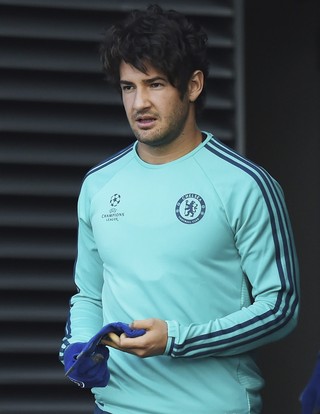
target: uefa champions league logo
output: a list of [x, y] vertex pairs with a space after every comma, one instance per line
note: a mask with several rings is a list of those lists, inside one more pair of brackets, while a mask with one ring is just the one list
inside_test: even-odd
[[108, 212], [104, 212], [101, 216], [101, 218], [105, 220], [107, 222], [119, 222], [125, 215], [124, 211], [118, 211], [118, 207], [121, 201], [121, 195], [120, 195], [116, 193], [110, 197], [109, 202], [109, 208]]

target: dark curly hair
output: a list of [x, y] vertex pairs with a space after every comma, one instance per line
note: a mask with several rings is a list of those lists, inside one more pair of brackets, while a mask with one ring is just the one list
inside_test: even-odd
[[[207, 42], [207, 36], [201, 27], [174, 10], [164, 11], [159, 5], [151, 5], [145, 10], [133, 10], [124, 21], [113, 25], [106, 31], [104, 39], [100, 47], [101, 58], [104, 71], [108, 81], [116, 86], [119, 86], [119, 68], [122, 61], [132, 65], [143, 73], [147, 73], [146, 65], [150, 64], [166, 75], [170, 83], [178, 89], [182, 99], [187, 89], [188, 83], [194, 71], [199, 70], [203, 72], [205, 81], [208, 75]], [[196, 103], [197, 113], [203, 107], [205, 95], [205, 83], [204, 88]]]

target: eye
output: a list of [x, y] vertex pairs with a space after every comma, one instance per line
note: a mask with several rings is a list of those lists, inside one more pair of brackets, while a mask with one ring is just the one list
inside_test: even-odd
[[133, 89], [133, 85], [121, 85], [121, 88], [123, 92], [129, 92]]
[[159, 82], [153, 82], [150, 86], [152, 87], [150, 88], [157, 89], [161, 88], [165, 85], [163, 83]]

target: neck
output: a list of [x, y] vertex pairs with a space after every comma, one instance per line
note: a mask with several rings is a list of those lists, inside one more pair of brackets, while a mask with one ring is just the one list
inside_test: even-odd
[[171, 142], [165, 145], [157, 146], [152, 146], [138, 141], [137, 151], [140, 158], [144, 161], [151, 164], [164, 164], [175, 160], [187, 154], [197, 147], [202, 141], [202, 133], [196, 126], [193, 130], [187, 133], [184, 132], [178, 137]]

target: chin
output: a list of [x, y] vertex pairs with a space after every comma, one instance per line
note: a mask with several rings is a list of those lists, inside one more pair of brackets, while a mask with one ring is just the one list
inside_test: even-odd
[[146, 136], [144, 135], [139, 133], [135, 133], [135, 135], [138, 141], [143, 144], [146, 145], [153, 147], [159, 147], [164, 146], [170, 144], [173, 140], [174, 142], [175, 138], [167, 135], [163, 136], [164, 135], [158, 136], [160, 135]]

